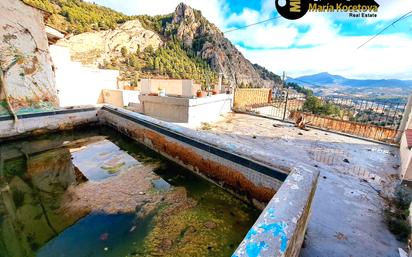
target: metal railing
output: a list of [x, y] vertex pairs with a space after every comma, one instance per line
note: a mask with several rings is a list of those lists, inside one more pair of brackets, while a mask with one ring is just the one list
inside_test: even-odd
[[344, 133], [375, 140], [390, 143], [396, 143], [395, 140], [405, 110], [406, 102], [401, 101], [364, 99], [356, 97], [343, 96], [329, 96], [325, 97], [311, 96], [306, 96], [302, 94], [291, 93], [287, 91], [280, 91], [270, 96], [268, 101], [262, 102], [255, 101], [254, 104], [244, 105], [242, 109], [244, 111], [277, 119], [294, 122], [299, 118], [303, 119], [309, 125], [320, 128]]

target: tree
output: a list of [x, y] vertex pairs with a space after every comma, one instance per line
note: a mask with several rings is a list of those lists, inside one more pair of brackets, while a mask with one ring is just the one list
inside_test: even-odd
[[148, 45], [150, 46], [147, 46], [144, 50], [145, 53], [149, 55], [152, 55], [154, 53], [154, 49], [152, 45]]
[[303, 111], [310, 112], [316, 114], [318, 114], [319, 110], [322, 106], [322, 103], [320, 99], [314, 96], [308, 96], [306, 100], [303, 105]]
[[295, 90], [299, 93], [302, 93], [307, 96], [313, 96], [313, 91], [310, 89], [308, 89], [304, 87], [299, 85], [299, 84], [293, 82], [289, 82], [286, 84], [286, 88], [291, 88]]
[[126, 57], [128, 53], [128, 51], [126, 47], [124, 45], [121, 49], [121, 55], [124, 57]]
[[324, 102], [319, 98], [312, 95], [308, 96], [302, 107], [303, 111], [308, 112], [319, 115], [334, 116], [342, 116], [342, 114], [340, 108], [336, 105], [332, 103]]

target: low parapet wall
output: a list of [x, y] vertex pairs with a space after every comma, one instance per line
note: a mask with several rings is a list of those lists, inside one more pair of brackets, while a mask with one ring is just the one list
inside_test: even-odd
[[233, 255], [233, 257], [250, 257], [254, 256], [269, 257], [297, 257], [299, 254], [309, 219], [312, 201], [315, 193], [319, 172], [310, 170], [303, 167], [296, 167], [290, 174], [279, 190], [266, 207], [256, 222], [246, 236]]
[[198, 98], [167, 97], [143, 95], [139, 96], [142, 107], [142, 112], [147, 115], [158, 118], [165, 121], [180, 123], [188, 123], [194, 126], [199, 125], [203, 122], [207, 122], [216, 121], [220, 116], [231, 112], [232, 102], [232, 95], [221, 94]]
[[77, 126], [86, 125], [98, 122], [97, 111], [100, 108], [94, 107], [81, 107], [77, 108], [62, 109], [58, 110], [18, 115], [18, 120], [15, 122], [12, 116], [0, 116], [0, 141], [12, 139], [18, 137], [42, 134], [57, 131], [72, 129]]

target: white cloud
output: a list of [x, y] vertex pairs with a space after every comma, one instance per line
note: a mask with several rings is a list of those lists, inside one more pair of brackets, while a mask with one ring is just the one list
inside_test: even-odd
[[[227, 35], [236, 43], [243, 54], [254, 63], [258, 63], [278, 74], [285, 70], [292, 76], [297, 76], [327, 71], [332, 73], [355, 78], [389, 78], [412, 79], [412, 53], [410, 49], [412, 45], [412, 39], [410, 35], [401, 33], [379, 36], [357, 51], [357, 47], [370, 38], [370, 36], [341, 36], [341, 26], [335, 25], [336, 20], [347, 19], [347, 14], [340, 15], [330, 14], [309, 13], [297, 21], [289, 21], [282, 19], [273, 24], [266, 24], [238, 32], [234, 35]], [[385, 24], [412, 9], [412, 1], [408, 0], [393, 1], [383, 0], [378, 1], [381, 6], [377, 19], [354, 19], [360, 26], [370, 21], [377, 23]], [[250, 11], [244, 12], [236, 16], [236, 21], [241, 22], [242, 17], [245, 22], [252, 23], [265, 18], [275, 9], [273, 0], [263, 0], [261, 16], [257, 15]], [[285, 46], [289, 48], [255, 50], [254, 47], [273, 48]], [[305, 33], [297, 33], [298, 28], [306, 28]], [[245, 48], [239, 47], [239, 45], [245, 46]]]
[[412, 1], [408, 0], [374, 0], [379, 4], [380, 4], [378, 15], [378, 20], [391, 20], [399, 17], [409, 11], [412, 11]]
[[236, 44], [240, 44], [240, 43], [249, 47], [258, 48], [267, 48], [284, 47], [288, 47], [293, 44], [295, 40], [298, 35], [298, 31], [296, 27], [281, 25], [276, 26], [262, 26], [250, 28], [240, 31], [233, 32], [226, 35], [230, 40]]
[[[258, 51], [260, 50], [250, 50], [241, 48], [242, 53], [254, 63], [258, 63], [278, 74], [285, 70], [291, 76], [298, 76], [326, 71], [352, 78], [389, 78], [412, 79], [412, 55], [410, 51], [412, 40], [400, 34], [396, 35], [385, 35], [363, 48], [356, 50], [360, 43], [365, 41], [368, 37], [337, 37], [331, 44], [302, 49], [281, 49]], [[389, 43], [391, 47], [386, 47]]]
[[[297, 76], [325, 71], [350, 77], [367, 78], [389, 78], [412, 79], [412, 54], [410, 50], [412, 43], [411, 33], [384, 35], [380, 36], [361, 49], [355, 50], [358, 46], [367, 40], [370, 36], [341, 36], [342, 27], [335, 25], [349, 20], [346, 14], [329, 14], [309, 13], [302, 18], [293, 22], [282, 18], [267, 23], [230, 33], [226, 36], [235, 43], [245, 56], [253, 62], [258, 63], [279, 74], [284, 70], [288, 71], [291, 76]], [[202, 11], [204, 16], [224, 31], [243, 25], [254, 23], [276, 15], [274, 0], [261, 0], [261, 10], [254, 10], [246, 8], [238, 14], [228, 14], [228, 7], [224, 0], [135, 0], [131, 1], [121, 0], [94, 0], [95, 2], [124, 12], [128, 14], [147, 14], [151, 15], [171, 13], [175, 8], [182, 1], [191, 6]], [[384, 26], [392, 20], [412, 9], [412, 0], [375, 0], [381, 5], [377, 19], [353, 19], [354, 23], [359, 24], [360, 28], [366, 24], [377, 26]], [[253, 48], [268, 48], [265, 50], [250, 50]], [[412, 18], [404, 21], [412, 25]], [[304, 28], [304, 33], [298, 32]], [[397, 32], [395, 28], [390, 32]], [[240, 45], [246, 47], [241, 49]]]

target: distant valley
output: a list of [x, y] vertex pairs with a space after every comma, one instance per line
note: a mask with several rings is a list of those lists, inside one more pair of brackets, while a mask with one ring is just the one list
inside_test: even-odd
[[288, 82], [294, 82], [306, 88], [312, 89], [316, 95], [323, 96], [328, 96], [332, 95], [337, 96], [345, 96], [350, 95], [354, 97], [363, 98], [373, 100], [389, 100], [396, 101], [400, 100], [405, 101], [412, 91], [412, 80], [382, 79], [378, 80], [366, 79], [365, 80], [359, 79], [350, 79], [342, 76], [330, 74], [326, 72], [316, 74], [298, 77], [296, 78], [288, 78]]

